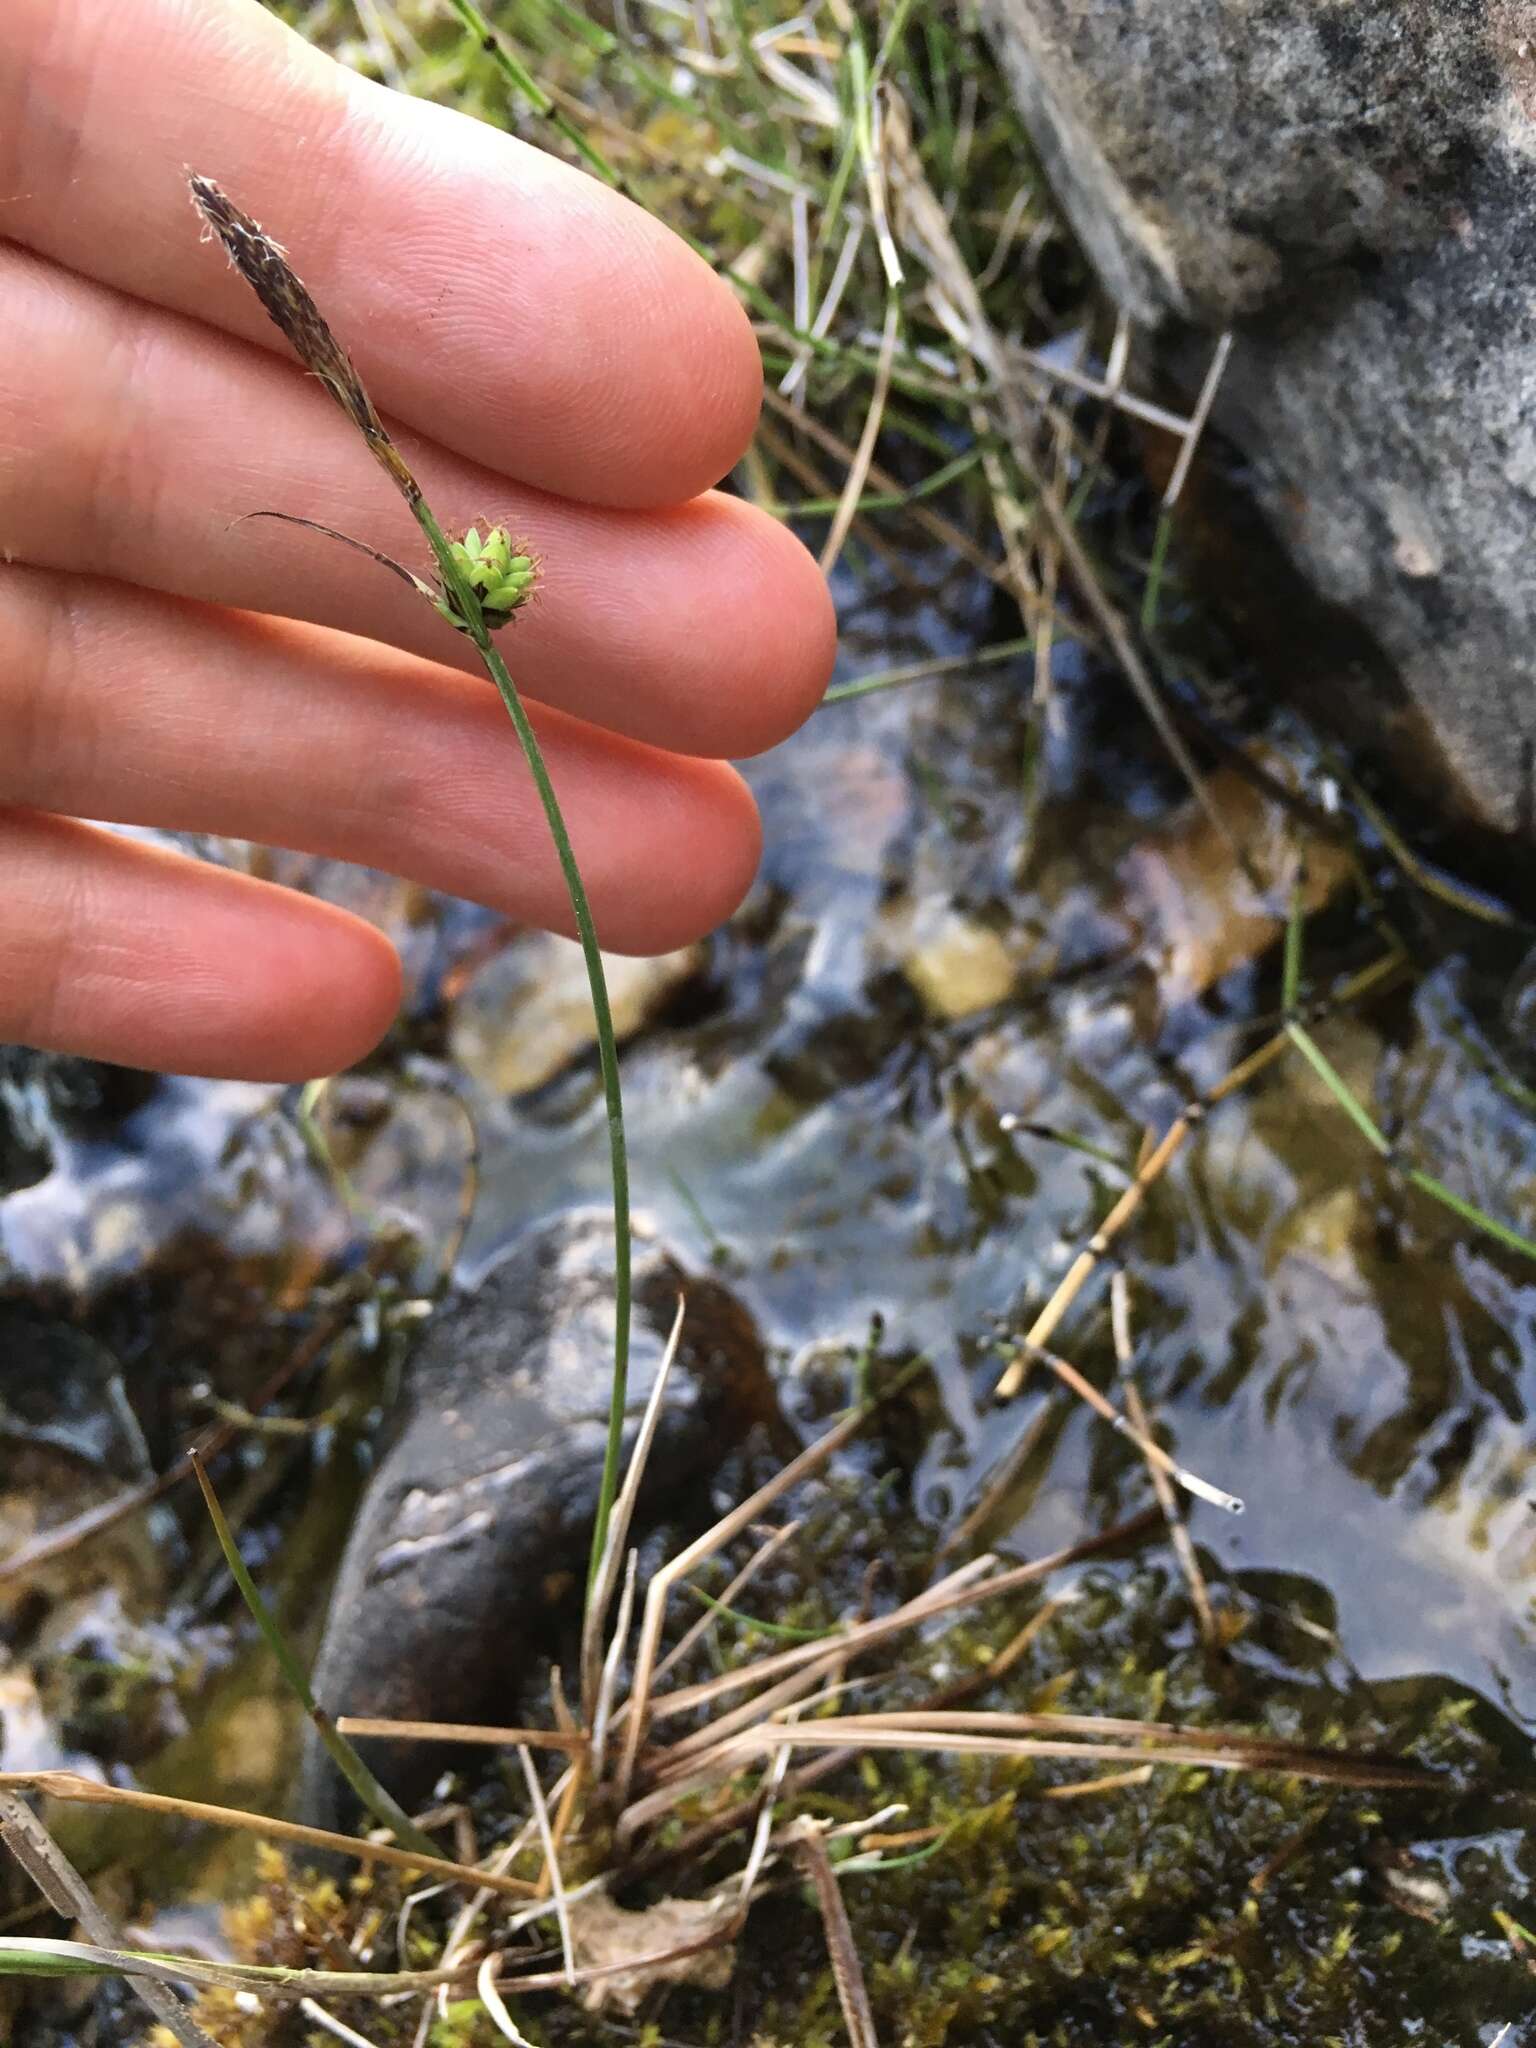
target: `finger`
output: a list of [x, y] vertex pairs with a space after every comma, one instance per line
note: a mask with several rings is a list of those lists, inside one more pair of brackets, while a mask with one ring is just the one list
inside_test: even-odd
[[0, 931], [0, 1039], [165, 1071], [287, 1082], [333, 1072], [361, 1058], [387, 1029], [399, 1001], [399, 965], [390, 943], [359, 919], [314, 900], [67, 820], [0, 810], [0, 859], [6, 880]]
[[215, 178], [287, 248], [385, 409], [456, 450], [550, 490], [613, 505], [675, 503], [720, 480], [745, 449], [761, 398], [757, 346], [732, 293], [664, 227], [587, 175], [473, 120], [370, 84], [329, 61], [250, 0], [8, 0], [0, 56], [0, 189], [5, 233], [87, 274], [280, 349], [264, 314], [201, 236], [186, 195], [187, 164]]
[[[14, 567], [0, 571], [0, 804], [141, 825], [224, 834], [380, 867], [556, 930], [573, 929], [567, 889], [515, 734], [498, 697], [466, 676], [347, 635], [204, 608], [111, 585]], [[725, 764], [679, 759], [539, 709], [535, 719], [604, 944], [617, 951], [662, 952], [695, 940], [729, 915], [751, 884], [760, 848], [756, 809], [744, 783]]]
[[[324, 539], [267, 521], [235, 523], [265, 507], [323, 520], [420, 563], [420, 538], [353, 433], [314, 382], [250, 349], [0, 246], [0, 302], [7, 308], [7, 342], [0, 354], [0, 549], [35, 563], [83, 569], [245, 609], [290, 614], [471, 665], [475, 657], [408, 588]], [[719, 756], [754, 753], [792, 731], [820, 698], [831, 666], [836, 629], [822, 577], [798, 541], [768, 515], [723, 495], [648, 514], [583, 507], [508, 482], [437, 451], [410, 449], [431, 503], [450, 527], [493, 516], [530, 541], [541, 558], [541, 595], [503, 642], [518, 679], [537, 698], [652, 743]]]

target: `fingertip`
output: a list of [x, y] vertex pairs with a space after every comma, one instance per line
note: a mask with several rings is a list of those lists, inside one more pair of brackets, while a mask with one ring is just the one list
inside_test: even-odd
[[687, 260], [690, 286], [672, 299], [672, 336], [657, 349], [657, 415], [649, 434], [647, 503], [661, 505], [685, 501], [721, 483], [743, 457], [756, 431], [762, 403], [763, 381], [761, 354], [747, 314], [731, 289], [692, 251], [683, 249], [675, 260]]
[[245, 932], [227, 931], [223, 965], [229, 1014], [211, 1018], [210, 1042], [202, 1064], [185, 1070], [263, 1081], [302, 1082], [340, 1072], [366, 1057], [384, 1037], [397, 1015], [402, 995], [402, 968], [396, 948], [383, 933], [349, 913], [311, 899], [293, 898], [291, 907], [264, 903]]
[[361, 1058], [387, 1030], [400, 999], [400, 964], [387, 938], [351, 914], [258, 880], [70, 818], [6, 809], [0, 816], [8, 895], [0, 932], [0, 1037], [149, 1070], [205, 1077], [284, 1082], [324, 1076]]
[[762, 823], [756, 800], [742, 776], [726, 762], [690, 764], [697, 770], [693, 799], [711, 857], [695, 866], [692, 876], [697, 894], [683, 906], [687, 922], [693, 926], [693, 937], [704, 936], [726, 922], [739, 908], [756, 879], [762, 856]]
[[776, 621], [780, 644], [772, 671], [763, 677], [759, 698], [763, 722], [750, 743], [734, 750], [739, 757], [751, 756], [783, 742], [799, 729], [819, 706], [830, 683], [837, 654], [838, 624], [830, 589], [815, 558], [788, 528], [776, 521], [778, 569], [774, 581], [782, 599]]
[[618, 836], [596, 816], [577, 837], [577, 854], [589, 881], [600, 942], [607, 951], [635, 955], [659, 955], [695, 944], [731, 918], [756, 880], [762, 849], [762, 826], [755, 799], [741, 776], [725, 762], [656, 756], [647, 771], [643, 817], [629, 833]]
[[742, 458], [756, 430], [764, 392], [761, 356], [749, 319], [734, 292], [704, 260], [666, 227], [632, 203], [600, 188], [590, 196], [605, 231], [587, 239], [580, 295], [583, 311], [562, 371], [547, 375], [551, 391], [569, 382], [564, 433], [533, 475], [527, 429], [510, 422], [506, 460], [512, 472], [595, 505], [644, 510], [684, 504], [721, 483]]
[[713, 620], [705, 625], [693, 661], [711, 639], [718, 670], [711, 682], [717, 705], [713, 751], [739, 759], [761, 754], [789, 738], [817, 708], [829, 684], [836, 656], [837, 620], [828, 586], [814, 557], [788, 526], [755, 506], [725, 498], [735, 517], [737, 569], [728, 602], [716, 604]]
[[[442, 107], [351, 78], [347, 86], [368, 136], [366, 201], [390, 214], [392, 241], [412, 284], [385, 324], [360, 323], [358, 357], [373, 370], [385, 403], [460, 452], [560, 496], [612, 508], [649, 509], [683, 503], [722, 481], [751, 443], [762, 401], [763, 375], [758, 341], [735, 291], [696, 250], [645, 208], [583, 171]], [[506, 224], [467, 260], [462, 238], [444, 232], [444, 221], [458, 219], [464, 190], [477, 192], [487, 217]], [[365, 303], [378, 287], [355, 274], [346, 284]]]

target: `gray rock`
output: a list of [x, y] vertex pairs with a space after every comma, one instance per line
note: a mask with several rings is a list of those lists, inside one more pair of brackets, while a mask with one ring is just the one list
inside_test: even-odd
[[[1365, 628], [1415, 713], [1423, 775], [1472, 819], [1501, 831], [1535, 834], [1536, 691], [1531, 687], [1536, 585], [1536, 3], [1522, 0], [987, 0], [1006, 70], [1063, 206], [1110, 292], [1144, 322], [1239, 330], [1215, 419], [1251, 460], [1259, 502], [1310, 585]], [[1357, 726], [1378, 721], [1393, 692], [1363, 667]]]
[[[409, 1364], [392, 1434], [366, 1493], [340, 1567], [314, 1677], [316, 1697], [333, 1713], [503, 1724], [513, 1717], [530, 1664], [578, 1614], [605, 1444], [613, 1341], [612, 1222], [605, 1212], [560, 1216], [521, 1237], [474, 1291], [456, 1297], [432, 1319]], [[650, 1460], [642, 1511], [677, 1507], [686, 1484], [707, 1476], [754, 1421], [773, 1418], [773, 1399], [759, 1338], [747, 1312], [714, 1280], [689, 1277], [655, 1244], [636, 1242], [631, 1417], [644, 1405], [682, 1291], [688, 1303], [682, 1343]], [[346, 1825], [350, 1794], [317, 1745], [310, 1743], [302, 1770], [299, 1810], [316, 1825]], [[421, 1798], [445, 1758], [421, 1746], [361, 1745], [397, 1797]]]

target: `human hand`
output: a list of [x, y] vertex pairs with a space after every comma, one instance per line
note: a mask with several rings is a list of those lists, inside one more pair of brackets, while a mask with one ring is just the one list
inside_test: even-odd
[[291, 251], [450, 532], [489, 518], [534, 545], [541, 591], [500, 644], [529, 699], [606, 946], [663, 951], [702, 933], [734, 909], [754, 874], [759, 834], [752, 798], [725, 759], [773, 745], [808, 715], [826, 685], [835, 633], [826, 590], [808, 553], [766, 514], [709, 489], [745, 448], [760, 399], [757, 348], [731, 292], [668, 231], [587, 176], [480, 124], [352, 76], [245, 0], [8, 0], [0, 57], [0, 891], [0, 1037], [149, 1067], [284, 1080], [333, 1071], [362, 1056], [389, 1025], [400, 990], [394, 949], [363, 921], [309, 898], [116, 836], [85, 819], [225, 834], [380, 866], [557, 930], [570, 928], [563, 882], [512, 728], [472, 649], [394, 578], [304, 530], [242, 515], [268, 509], [323, 521], [426, 569], [412, 522], [324, 391], [294, 365], [248, 289], [200, 239], [184, 166], [208, 172]]

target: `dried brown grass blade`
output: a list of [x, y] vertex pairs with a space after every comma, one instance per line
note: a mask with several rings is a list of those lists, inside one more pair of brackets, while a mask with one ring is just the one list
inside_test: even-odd
[[339, 1716], [336, 1723], [338, 1730], [349, 1736], [405, 1741], [509, 1747], [520, 1745], [577, 1754], [585, 1748], [586, 1739], [582, 1734], [523, 1727], [449, 1723], [361, 1716]]
[[[1142, 1164], [1108, 1215], [1080, 1251], [1023, 1339], [1025, 1348], [1045, 1346], [1122, 1229], [1131, 1220], [1182, 1145], [1211, 1108], [1252, 1081], [1289, 1049], [1288, 1033], [1280, 1031], [1235, 1066], [1206, 1096], [1192, 1098]], [[1384, 955], [1344, 983], [1326, 1007], [1331, 1010], [1348, 1005], [1380, 987], [1404, 966], [1403, 954], [1395, 952]], [[1021, 1357], [1007, 1370], [996, 1388], [997, 1399], [1011, 1399], [1022, 1385], [1029, 1362]], [[961, 1528], [967, 1534], [978, 1518], [974, 1513]], [[962, 1532], [955, 1533], [945, 1548], [962, 1540]]]
[[[953, 1595], [965, 1592], [997, 1564], [995, 1558], [985, 1556], [972, 1560], [888, 1615], [872, 1618], [825, 1639], [792, 1646], [688, 1688], [680, 1689], [655, 1702], [654, 1718], [673, 1717], [740, 1690], [788, 1675], [797, 1686], [814, 1684], [819, 1677], [837, 1668], [847, 1657], [867, 1649], [948, 1608]], [[689, 1754], [749, 1719], [757, 1717], [794, 1696], [777, 1686], [667, 1749], [667, 1759]]]
[[823, 575], [829, 576], [842, 550], [867, 481], [886, 406], [899, 327], [899, 302], [894, 293], [888, 299], [873, 388], [863, 427], [819, 561]]
[[[70, 1923], [78, 1923], [92, 1944], [108, 1950], [122, 1949], [122, 1941], [87, 1884], [41, 1822], [14, 1790], [0, 1790], [0, 1837], [50, 1905]], [[130, 1975], [128, 1980], [142, 2004], [187, 2048], [215, 2048], [215, 2044], [193, 2017], [174, 1990], [148, 1976]], [[9, 1774], [0, 1782], [8, 1786], [15, 1782]]]
[[676, 1583], [757, 1519], [786, 1492], [824, 1464], [865, 1425], [873, 1411], [867, 1407], [856, 1409], [786, 1465], [777, 1475], [665, 1565], [648, 1585], [625, 1727], [625, 1740], [617, 1779], [620, 1804], [624, 1801], [648, 1726], [652, 1683], [668, 1598]]
[[1343, 1783], [1363, 1789], [1424, 1790], [1439, 1783], [1432, 1773], [1390, 1760], [1359, 1758], [1344, 1753], [1260, 1743], [1239, 1746], [1229, 1736], [1226, 1743], [1206, 1740], [1197, 1730], [1188, 1741], [1160, 1743], [1152, 1757], [1142, 1743], [1021, 1736], [940, 1727], [908, 1728], [849, 1717], [834, 1717], [801, 1724], [768, 1723], [733, 1736], [712, 1759], [712, 1777], [726, 1776], [745, 1763], [785, 1746], [906, 1749], [965, 1755], [987, 1755], [1182, 1765], [1205, 1769], [1270, 1771], [1316, 1781]]
[[[1206, 1582], [1177, 1498], [1168, 1479], [1155, 1460], [1147, 1460], [1151, 1482], [1168, 1529], [1171, 1544], [1188, 1590], [1203, 1644], [1210, 1651], [1218, 1645], [1218, 1632]], [[1127, 1411], [1141, 1437], [1150, 1442], [1150, 1424], [1134, 1372], [1134, 1349], [1130, 1321], [1130, 1285], [1123, 1268], [1114, 1273], [1111, 1280], [1111, 1323], [1117, 1362], [1125, 1392]]]
[[269, 1839], [336, 1852], [363, 1863], [378, 1862], [523, 1899], [530, 1897], [535, 1889], [530, 1883], [461, 1863], [224, 1806], [105, 1784], [62, 1769], [26, 1773], [0, 1773], [0, 1791], [37, 1791], [70, 1804], [119, 1806], [264, 1836]]
[[1154, 1766], [1149, 1763], [1091, 1779], [1042, 1787], [1035, 1796], [1056, 1802], [1096, 1796], [1149, 1782], [1154, 1774]]
[[680, 1295], [670, 1333], [653, 1381], [622, 1486], [611, 1511], [604, 1550], [584, 1611], [581, 1650], [581, 1693], [584, 1718], [589, 1729], [596, 1723], [607, 1623], [628, 1540], [628, 1535], [660, 1418], [667, 1385], [678, 1352], [686, 1310], [685, 1298]]
[[1133, 1443], [1166, 1486], [1171, 1479], [1197, 1497], [1232, 1514], [1242, 1514], [1245, 1505], [1241, 1499], [1178, 1464], [1136, 1421], [1116, 1410], [1111, 1402], [1069, 1361], [1038, 1345], [1021, 1344], [1020, 1350], [1049, 1369], [1075, 1395], [1120, 1434]]
[[[655, 1705], [656, 1718], [694, 1709], [717, 1697], [809, 1661], [826, 1670], [852, 1651], [863, 1651], [915, 1624], [1034, 1585], [1059, 1570], [1138, 1539], [1160, 1522], [1156, 1510], [1147, 1511], [1044, 1557], [984, 1577], [980, 1576], [996, 1561], [986, 1556], [971, 1561], [887, 1616], [875, 1618], [828, 1642], [796, 1646], [691, 1688], [669, 1693]], [[749, 1703], [758, 1711], [765, 1710], [765, 1700]]]
[[574, 1983], [575, 1960], [572, 1931], [565, 1888], [559, 1865], [557, 1847], [545, 1797], [527, 1745], [519, 1745], [518, 1753], [545, 1860], [545, 1876], [558, 1921], [567, 1984]]
[[818, 1829], [803, 1822], [792, 1836], [793, 1854], [811, 1881], [821, 1913], [830, 1961], [851, 2048], [878, 2048], [878, 2040], [862, 1968], [836, 1874]]

